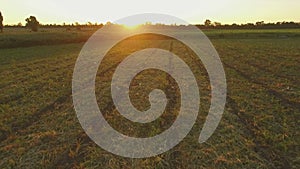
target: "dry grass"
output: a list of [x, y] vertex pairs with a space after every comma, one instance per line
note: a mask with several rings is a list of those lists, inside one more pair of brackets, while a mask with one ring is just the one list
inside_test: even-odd
[[[142, 125], [131, 123], [119, 114], [115, 109], [110, 98], [109, 81], [116, 65], [127, 55], [134, 51], [142, 49], [155, 41], [155, 46], [172, 51], [184, 59], [196, 75], [201, 95], [201, 108], [196, 124], [186, 138], [178, 145], [169, 151], [156, 157], [141, 159], [132, 159], [116, 156], [100, 148], [86, 136], [78, 121], [72, 103], [71, 90], [72, 70], [83, 43], [75, 43], [83, 40], [90, 35], [92, 31], [82, 32], [79, 41], [77, 35], [59, 31], [41, 32], [32, 38], [37, 38], [29, 47], [21, 46], [24, 41], [16, 44], [13, 48], [1, 47], [0, 52], [0, 155], [0, 168], [299, 168], [299, 121], [300, 117], [299, 60], [300, 43], [299, 30], [281, 30], [269, 32], [257, 31], [235, 32], [223, 30], [208, 33], [222, 60], [224, 64], [227, 77], [228, 89], [228, 100], [222, 121], [213, 136], [204, 144], [197, 144], [200, 129], [206, 116], [210, 100], [210, 89], [206, 72], [200, 62], [195, 62], [193, 53], [187, 48], [175, 40], [150, 36], [138, 37], [126, 40], [114, 48], [107, 56], [97, 75], [103, 79], [97, 79], [97, 93], [99, 107], [106, 112], [105, 117], [113, 127], [126, 134], [143, 137], [154, 135], [162, 131], [171, 125], [176, 115], [178, 88], [167, 74], [153, 70], [146, 71], [136, 77], [132, 83], [130, 95], [134, 105], [141, 109], [146, 109], [149, 104], [146, 98], [149, 91], [154, 88], [160, 88], [168, 93], [173, 100], [162, 117], [150, 124]], [[30, 34], [17, 31], [0, 37], [1, 43], [12, 45], [5, 40], [17, 38], [24, 39], [31, 38]], [[55, 43], [50, 45], [39, 42], [46, 39], [38, 39], [44, 33], [49, 35], [43, 37], [51, 38], [56, 34], [65, 34]], [[67, 36], [72, 36], [73, 41], [66, 43], [62, 40]], [[281, 34], [288, 34], [289, 38], [281, 39]], [[99, 96], [106, 98], [100, 101]]]

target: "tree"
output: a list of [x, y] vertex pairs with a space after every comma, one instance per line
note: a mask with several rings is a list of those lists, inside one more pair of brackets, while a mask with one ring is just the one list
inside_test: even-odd
[[93, 25], [92, 22], [87, 22], [87, 26], [92, 26]]
[[3, 31], [3, 17], [1, 11], [0, 13], [0, 28], [1, 34]]
[[26, 23], [26, 27], [32, 28], [31, 29], [32, 31], [37, 32], [38, 31], [39, 23], [36, 18], [37, 17], [31, 16], [28, 18], [24, 20], [28, 23]]
[[211, 22], [208, 18], [206, 21], [205, 19], [204, 25], [206, 26], [210, 26], [211, 24]]
[[221, 23], [219, 22], [215, 22], [212, 24], [216, 27], [220, 27], [221, 25]]
[[259, 21], [261, 22], [256, 22], [257, 27], [258, 26], [260, 26], [264, 25], [264, 21]]
[[106, 21], [106, 26], [111, 26], [112, 24], [109, 20], [107, 23]]
[[75, 25], [76, 27], [79, 26], [81, 25], [77, 22], [75, 22]]
[[18, 27], [22, 27], [23, 26], [21, 22], [20, 21], [17, 25]]

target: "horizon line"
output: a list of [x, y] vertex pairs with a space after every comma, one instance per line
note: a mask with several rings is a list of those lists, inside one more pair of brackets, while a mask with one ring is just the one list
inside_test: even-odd
[[[75, 21], [77, 22], [64, 22], [60, 23], [50, 22], [46, 23], [40, 22], [39, 24], [42, 26], [83, 26], [87, 25], [94, 26], [98, 26], [110, 24], [119, 25], [123, 25], [125, 24], [120, 24], [109, 21], [103, 22], [93, 22], [89, 21], [85, 22], [79, 22]], [[208, 26], [214, 26], [212, 25], [217, 24], [217, 26], [221, 26], [232, 25], [232, 26], [237, 25], [247, 25], [252, 24], [256, 25], [257, 23], [261, 23], [266, 25], [271, 24], [276, 24], [281, 23], [279, 24], [288, 23], [300, 24], [300, 22], [292, 21], [294, 20], [287, 21], [283, 21], [267, 22], [263, 20], [259, 20], [254, 22], [244, 22], [236, 23], [238, 22], [229, 23], [225, 23], [213, 21], [209, 20], [211, 21], [211, 24]], [[146, 22], [139, 24], [136, 25], [156, 25], [175, 26], [182, 26], [186, 25], [205, 26], [205, 23], [191, 23], [187, 24], [167, 23], [155, 23], [147, 22], [146, 20]], [[5, 26], [17, 26], [21, 23], [22, 27], [26, 25], [26, 21], [25, 24], [23, 22], [19, 22], [17, 23], [12, 23], [2, 24]]]

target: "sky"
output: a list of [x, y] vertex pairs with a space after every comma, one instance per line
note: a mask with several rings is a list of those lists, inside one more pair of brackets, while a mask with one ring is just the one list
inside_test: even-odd
[[203, 24], [206, 19], [209, 19], [214, 22], [220, 22], [224, 24], [241, 23], [254, 23], [257, 21], [274, 22], [283, 21], [291, 21], [300, 22], [300, 0], [104, 0], [84, 0], [82, 1], [70, 0], [0, 0], [0, 10], [4, 18], [4, 24], [16, 24], [20, 22], [24, 24], [26, 18], [32, 15], [37, 17], [38, 21], [43, 24], [53, 24], [72, 23], [76, 22], [83, 23], [91, 22], [104, 23], [108, 21], [114, 22], [114, 21], [127, 16], [143, 13], [161, 13], [175, 16], [184, 20], [192, 24]]

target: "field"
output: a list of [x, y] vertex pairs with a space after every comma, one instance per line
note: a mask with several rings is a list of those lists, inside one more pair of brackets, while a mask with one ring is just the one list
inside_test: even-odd
[[193, 52], [174, 39], [152, 35], [143, 35], [124, 40], [109, 52], [97, 74], [96, 85], [96, 93], [99, 107], [105, 115], [106, 120], [119, 131], [132, 136], [147, 137], [155, 135], [170, 127], [175, 118], [178, 107], [178, 88], [171, 77], [166, 73], [155, 70], [145, 71], [137, 76], [132, 82], [130, 96], [134, 106], [141, 110], [145, 110], [150, 107], [147, 97], [150, 91], [155, 88], [160, 88], [166, 92], [170, 101], [162, 117], [149, 124], [139, 125], [128, 121], [117, 112], [110, 97], [110, 83], [111, 77], [116, 67], [128, 54], [146, 47], [150, 45], [171, 51], [181, 57], [191, 68], [197, 79], [201, 96], [200, 112], [196, 124], [186, 138], [171, 150], [155, 157], [140, 159], [125, 158], [111, 154], [97, 146], [85, 133], [77, 119], [72, 100], [72, 74], [76, 60], [83, 45], [95, 30], [84, 29], [67, 31], [63, 29], [41, 29], [37, 34], [24, 29], [6, 28], [4, 33], [0, 35], [0, 162], [0, 168], [296, 168], [300, 168], [300, 85], [300, 29], [262, 30], [204, 30], [205, 34], [209, 37], [219, 54], [225, 69], [228, 87], [227, 102], [222, 120], [217, 129], [210, 139], [202, 145], [198, 143], [199, 133], [207, 114], [210, 103], [210, 87], [206, 71], [200, 61], [195, 62]]

